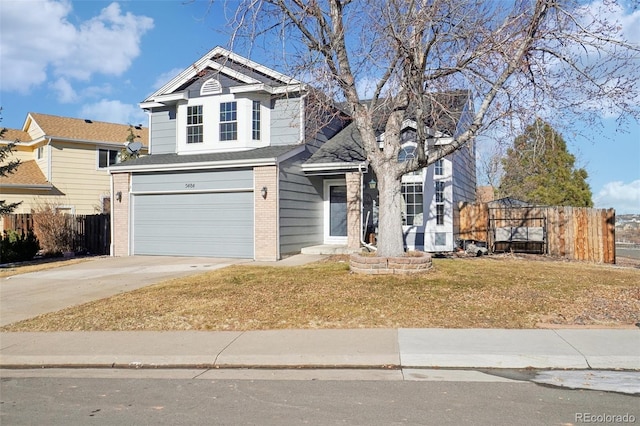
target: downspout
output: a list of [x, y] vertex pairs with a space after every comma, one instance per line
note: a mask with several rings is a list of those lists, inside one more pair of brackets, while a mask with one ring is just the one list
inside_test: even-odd
[[306, 99], [308, 95], [308, 91], [301, 96], [300, 105], [300, 141], [301, 145], [305, 143], [306, 126]]
[[[361, 226], [360, 227], [361, 230], [360, 235], [360, 241], [361, 245], [368, 249], [372, 251], [377, 251], [377, 247], [374, 246], [366, 242], [365, 239], [366, 228], [364, 227], [363, 218], [364, 206], [362, 201], [364, 193], [364, 175], [368, 170], [368, 164], [365, 162], [363, 162], [358, 165], [358, 170], [360, 174], [360, 201], [361, 199], [360, 208], [361, 212], [360, 217]], [[366, 225], [368, 225], [369, 216], [367, 214]]]
[[114, 182], [113, 175], [114, 174], [110, 173], [110, 220], [111, 224], [110, 229], [110, 256], [114, 256], [115, 249], [114, 244], [115, 233], [114, 218], [114, 206], [115, 202], [114, 191]]
[[49, 137], [46, 145], [47, 147], [47, 181], [51, 183], [52, 181], [52, 160], [51, 137]]

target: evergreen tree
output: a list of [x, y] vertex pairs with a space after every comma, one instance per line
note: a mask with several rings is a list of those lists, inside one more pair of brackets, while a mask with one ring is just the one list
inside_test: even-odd
[[555, 131], [552, 127], [541, 119], [537, 119], [533, 124], [527, 127], [523, 135], [516, 137], [513, 147], [508, 149], [506, 156], [502, 161], [504, 173], [501, 179], [498, 192], [501, 197], [511, 197], [540, 205], [556, 205], [582, 207], [593, 207], [591, 188], [586, 181], [588, 174], [584, 168], [575, 169], [575, 156], [568, 152], [566, 144], [561, 135]]
[[[5, 160], [10, 156], [15, 145], [13, 142], [6, 145], [0, 146], [0, 177], [5, 177], [14, 172], [20, 164], [20, 160], [8, 160], [5, 165]], [[14, 203], [6, 203], [5, 200], [0, 200], [0, 215], [10, 214], [22, 202]], [[5, 128], [0, 128], [0, 141], [7, 129]]]

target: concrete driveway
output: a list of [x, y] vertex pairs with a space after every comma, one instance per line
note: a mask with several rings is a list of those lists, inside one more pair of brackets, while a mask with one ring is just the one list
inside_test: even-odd
[[206, 272], [239, 263], [248, 263], [253, 261], [245, 259], [145, 256], [132, 256], [128, 257], [101, 257], [88, 260], [77, 264], [36, 272], [11, 276], [0, 280], [0, 325], [5, 325], [45, 313], [59, 310], [71, 306], [111, 296], [174, 278]]

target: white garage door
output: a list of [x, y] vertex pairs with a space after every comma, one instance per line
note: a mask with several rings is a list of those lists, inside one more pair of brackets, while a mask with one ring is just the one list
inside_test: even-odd
[[133, 196], [133, 253], [139, 255], [161, 255], [254, 258], [254, 225], [253, 192], [147, 194]]

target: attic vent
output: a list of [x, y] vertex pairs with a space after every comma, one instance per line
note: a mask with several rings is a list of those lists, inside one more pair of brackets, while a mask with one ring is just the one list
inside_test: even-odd
[[202, 86], [200, 91], [200, 95], [204, 95], [217, 94], [221, 93], [222, 89], [219, 81], [213, 78], [207, 80]]
[[87, 119], [83, 120], [86, 122], [84, 123], [90, 124], [94, 123], [91, 121], [93, 120]]

